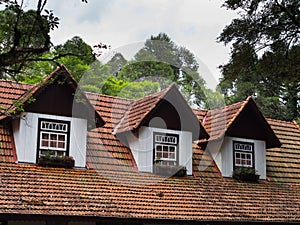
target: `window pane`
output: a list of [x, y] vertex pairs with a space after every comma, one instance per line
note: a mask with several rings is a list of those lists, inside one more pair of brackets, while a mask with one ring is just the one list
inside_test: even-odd
[[50, 147], [55, 148], [57, 147], [56, 143], [58, 142], [55, 141], [50, 141]]

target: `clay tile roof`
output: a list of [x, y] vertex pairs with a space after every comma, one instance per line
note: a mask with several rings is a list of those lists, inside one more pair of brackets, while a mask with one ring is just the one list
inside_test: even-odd
[[14, 142], [12, 137], [11, 130], [10, 126], [4, 125], [0, 125], [0, 162], [16, 162], [17, 160], [16, 154], [14, 146]]
[[269, 182], [251, 183], [234, 181], [230, 179], [198, 178], [173, 178], [163, 179], [154, 175], [123, 172], [113, 172], [101, 173], [91, 170], [44, 168], [32, 165], [10, 164], [1, 163], [0, 168], [0, 203], [0, 214], [22, 215], [26, 214], [37, 215], [88, 216], [95, 218], [104, 217], [109, 218], [140, 218], [160, 221], [167, 219], [177, 221], [187, 220], [193, 222], [209, 221], [254, 222], [300, 222], [300, 185], [288, 185]]
[[206, 152], [204, 146], [201, 146], [195, 143], [193, 143], [193, 157], [192, 161], [193, 169], [193, 174], [195, 177], [210, 178], [220, 178], [222, 177], [221, 173], [218, 169], [218, 168], [210, 154]]
[[112, 133], [115, 126], [120, 120], [123, 116], [132, 102], [132, 100], [98, 94], [90, 93], [86, 93], [88, 98], [94, 106], [100, 115], [104, 120], [106, 122], [104, 126], [92, 130], [88, 132], [87, 143], [87, 161], [88, 167], [99, 170], [120, 171], [136, 171], [136, 165], [131, 152], [130, 149], [117, 139]]
[[[36, 97], [45, 90], [47, 86], [52, 84], [55, 79], [62, 79], [68, 81], [68, 85], [70, 85], [73, 89], [76, 94], [83, 98], [83, 101], [86, 100], [85, 106], [90, 114], [89, 118], [95, 118], [95, 122], [97, 126], [101, 126], [105, 123], [98, 114], [93, 108], [93, 107], [87, 99], [84, 92], [80, 90], [75, 80], [64, 65], [60, 65], [48, 76], [43, 79], [39, 84], [35, 85], [14, 84], [11, 86], [15, 86], [13, 90], [16, 90], [17, 96], [10, 92], [8, 92], [8, 96], [10, 99], [5, 106], [6, 106], [5, 110], [0, 116], [0, 120], [11, 116], [9, 112], [15, 113], [19, 113], [23, 109], [18, 109], [19, 105], [25, 107], [28, 100], [32, 97]], [[17, 104], [13, 104], [18, 100]], [[5, 94], [0, 97], [5, 97]]]
[[292, 122], [269, 119], [268, 120], [269, 123], [282, 144], [281, 148], [273, 148], [267, 149], [267, 175], [271, 181], [284, 182], [288, 182], [292, 183], [295, 182], [300, 183], [300, 131], [299, 127], [296, 122]]
[[153, 94], [147, 96], [143, 98], [133, 102], [131, 104], [118, 125], [114, 128], [114, 133], [121, 133], [127, 131], [131, 131], [137, 129], [142, 121], [156, 106], [159, 102], [173, 86], [175, 84], [171, 85], [166, 89], [160, 92]]
[[243, 109], [248, 102], [250, 98], [249, 96], [246, 101], [239, 102], [219, 109], [205, 111], [203, 110], [195, 110], [195, 112], [198, 117], [202, 122], [202, 126], [203, 125], [210, 136], [210, 140], [214, 140], [219, 138], [223, 136], [227, 130]]
[[11, 81], [5, 80], [0, 80], [0, 94], [1, 92], [0, 99], [0, 119], [4, 118], [6, 116], [4, 115], [10, 107], [24, 95], [27, 91], [33, 87], [33, 85], [27, 84], [23, 84]]

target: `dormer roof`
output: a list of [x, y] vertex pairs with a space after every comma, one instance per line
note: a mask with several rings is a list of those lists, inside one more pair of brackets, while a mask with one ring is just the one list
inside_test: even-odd
[[252, 98], [248, 97], [245, 101], [240, 102], [218, 109], [205, 111], [201, 110], [195, 110], [195, 112], [202, 124], [210, 135], [210, 140], [217, 140], [221, 138], [225, 135], [246, 138], [250, 138], [262, 140], [266, 140], [267, 148], [280, 147], [281, 144], [278, 138], [264, 117]]
[[[95, 126], [103, 126], [105, 122], [91, 104], [84, 92], [80, 90], [77, 83], [64, 65], [61, 65], [48, 76], [42, 80], [38, 85], [30, 85], [11, 83], [11, 88], [7, 90], [8, 94], [11, 98], [7, 101], [4, 101], [4, 110], [0, 118], [0, 120], [9, 118], [20, 113], [22, 111], [37, 111], [43, 113], [47, 113], [49, 109], [56, 110], [55, 114], [64, 113], [63, 115], [68, 114], [67, 116], [83, 117], [88, 119], [90, 127]], [[50, 99], [46, 96], [51, 92], [56, 95]], [[57, 87], [65, 91], [61, 93], [57, 93], [57, 89], [53, 89]], [[10, 82], [2, 82], [4, 86], [8, 86]], [[65, 104], [64, 99], [67, 99], [69, 104]], [[16, 90], [15, 94], [9, 93]], [[45, 104], [42, 106], [39, 104]]]
[[[175, 84], [171, 84], [168, 88], [165, 89], [160, 92], [147, 96], [132, 103], [127, 111], [124, 116], [116, 126], [114, 130], [114, 134], [118, 134], [129, 131], [136, 131], [140, 127], [148, 123], [151, 118], [159, 115], [159, 117], [166, 120], [170, 119], [166, 117], [172, 117], [172, 114], [177, 114], [177, 118], [174, 119], [171, 123], [172, 129], [189, 130], [193, 132], [193, 136], [194, 140], [205, 139], [209, 138], [209, 136], [205, 129], [201, 124], [194, 113], [181, 94]], [[179, 127], [175, 127], [175, 123], [176, 124], [179, 125]]]

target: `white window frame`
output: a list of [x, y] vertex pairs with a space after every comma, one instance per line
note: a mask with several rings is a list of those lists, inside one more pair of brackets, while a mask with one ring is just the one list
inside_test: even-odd
[[[233, 141], [233, 157], [234, 167], [247, 167], [254, 168], [254, 143], [248, 142], [237, 141]], [[246, 163], [241, 163], [244, 161]]]
[[[166, 134], [154, 132], [154, 162], [158, 165], [176, 166], [178, 163], [178, 153], [179, 139], [179, 135], [175, 134]], [[160, 152], [162, 156], [163, 157], [157, 157], [157, 153]], [[169, 155], [167, 156], [169, 157], [164, 157], [165, 154]], [[161, 147], [160, 151], [157, 147]], [[175, 151], [171, 151], [171, 148], [175, 149], [173, 150]], [[174, 158], [170, 156], [174, 154]]]
[[[70, 126], [70, 122], [68, 121], [64, 121], [48, 119], [41, 118], [39, 119], [38, 142], [38, 158], [46, 154], [42, 152], [49, 151], [53, 156], [57, 156], [59, 155], [64, 156], [68, 156], [69, 152], [68, 145], [69, 147]], [[43, 134], [49, 135], [49, 139], [43, 139]], [[58, 137], [60, 135], [64, 137], [64, 141], [60, 141]], [[48, 146], [43, 146], [43, 141], [48, 141]], [[50, 146], [50, 141], [51, 141], [55, 143], [56, 147]], [[56, 140], [51, 140], [50, 136], [56, 136]], [[59, 147], [59, 143], [64, 143], [64, 147]]]

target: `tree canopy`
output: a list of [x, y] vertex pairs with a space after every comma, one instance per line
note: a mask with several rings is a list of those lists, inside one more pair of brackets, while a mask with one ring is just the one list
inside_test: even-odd
[[73, 55], [74, 53], [65, 52], [54, 55], [52, 54], [44, 54], [48, 53], [52, 46], [50, 35], [50, 31], [58, 27], [59, 23], [59, 19], [54, 14], [52, 10], [46, 9], [47, 0], [37, 0], [36, 9], [25, 11], [23, 8], [24, 1], [4, 0], [0, 0], [0, 6], [4, 6], [4, 9], [0, 11], [0, 78], [18, 79], [22, 75], [22, 71], [26, 70], [27, 66], [33, 62], [48, 61], [56, 62], [56, 59], [69, 55]]
[[231, 56], [230, 61], [226, 64], [220, 66], [222, 74], [219, 86], [225, 96], [225, 99], [228, 104], [243, 100], [248, 96], [254, 97], [265, 116], [277, 119], [283, 119], [290, 120], [299, 118], [299, 102], [300, 98], [299, 93], [300, 75], [299, 71], [300, 49], [300, 2], [296, 0], [233, 0], [226, 0], [224, 5], [227, 9], [239, 11], [239, 17], [226, 26], [218, 38], [218, 40], [226, 44], [232, 43]]
[[223, 105], [222, 96], [217, 92], [207, 89], [205, 82], [198, 72], [199, 65], [194, 56], [189, 50], [184, 47], [176, 45], [166, 33], [161, 33], [156, 36], [152, 36], [145, 41], [144, 45], [134, 56], [132, 60], [127, 61], [120, 53], [116, 53], [106, 64], [97, 63], [96, 68], [93, 64], [86, 72], [85, 76], [81, 79], [80, 83], [83, 89], [87, 91], [97, 91], [106, 94], [129, 98], [137, 99], [156, 92], [168, 87], [171, 83], [176, 82], [187, 100], [193, 107], [212, 108], [218, 107]]
[[296, 0], [226, 0], [223, 6], [230, 10], [234, 10], [239, 12], [239, 18], [234, 19], [229, 25], [224, 28], [218, 39], [226, 44], [231, 43], [236, 47], [246, 44], [253, 46], [257, 50], [268, 47], [269, 49], [280, 48], [285, 48], [287, 51], [291, 46], [298, 45], [300, 40], [300, 1]]

